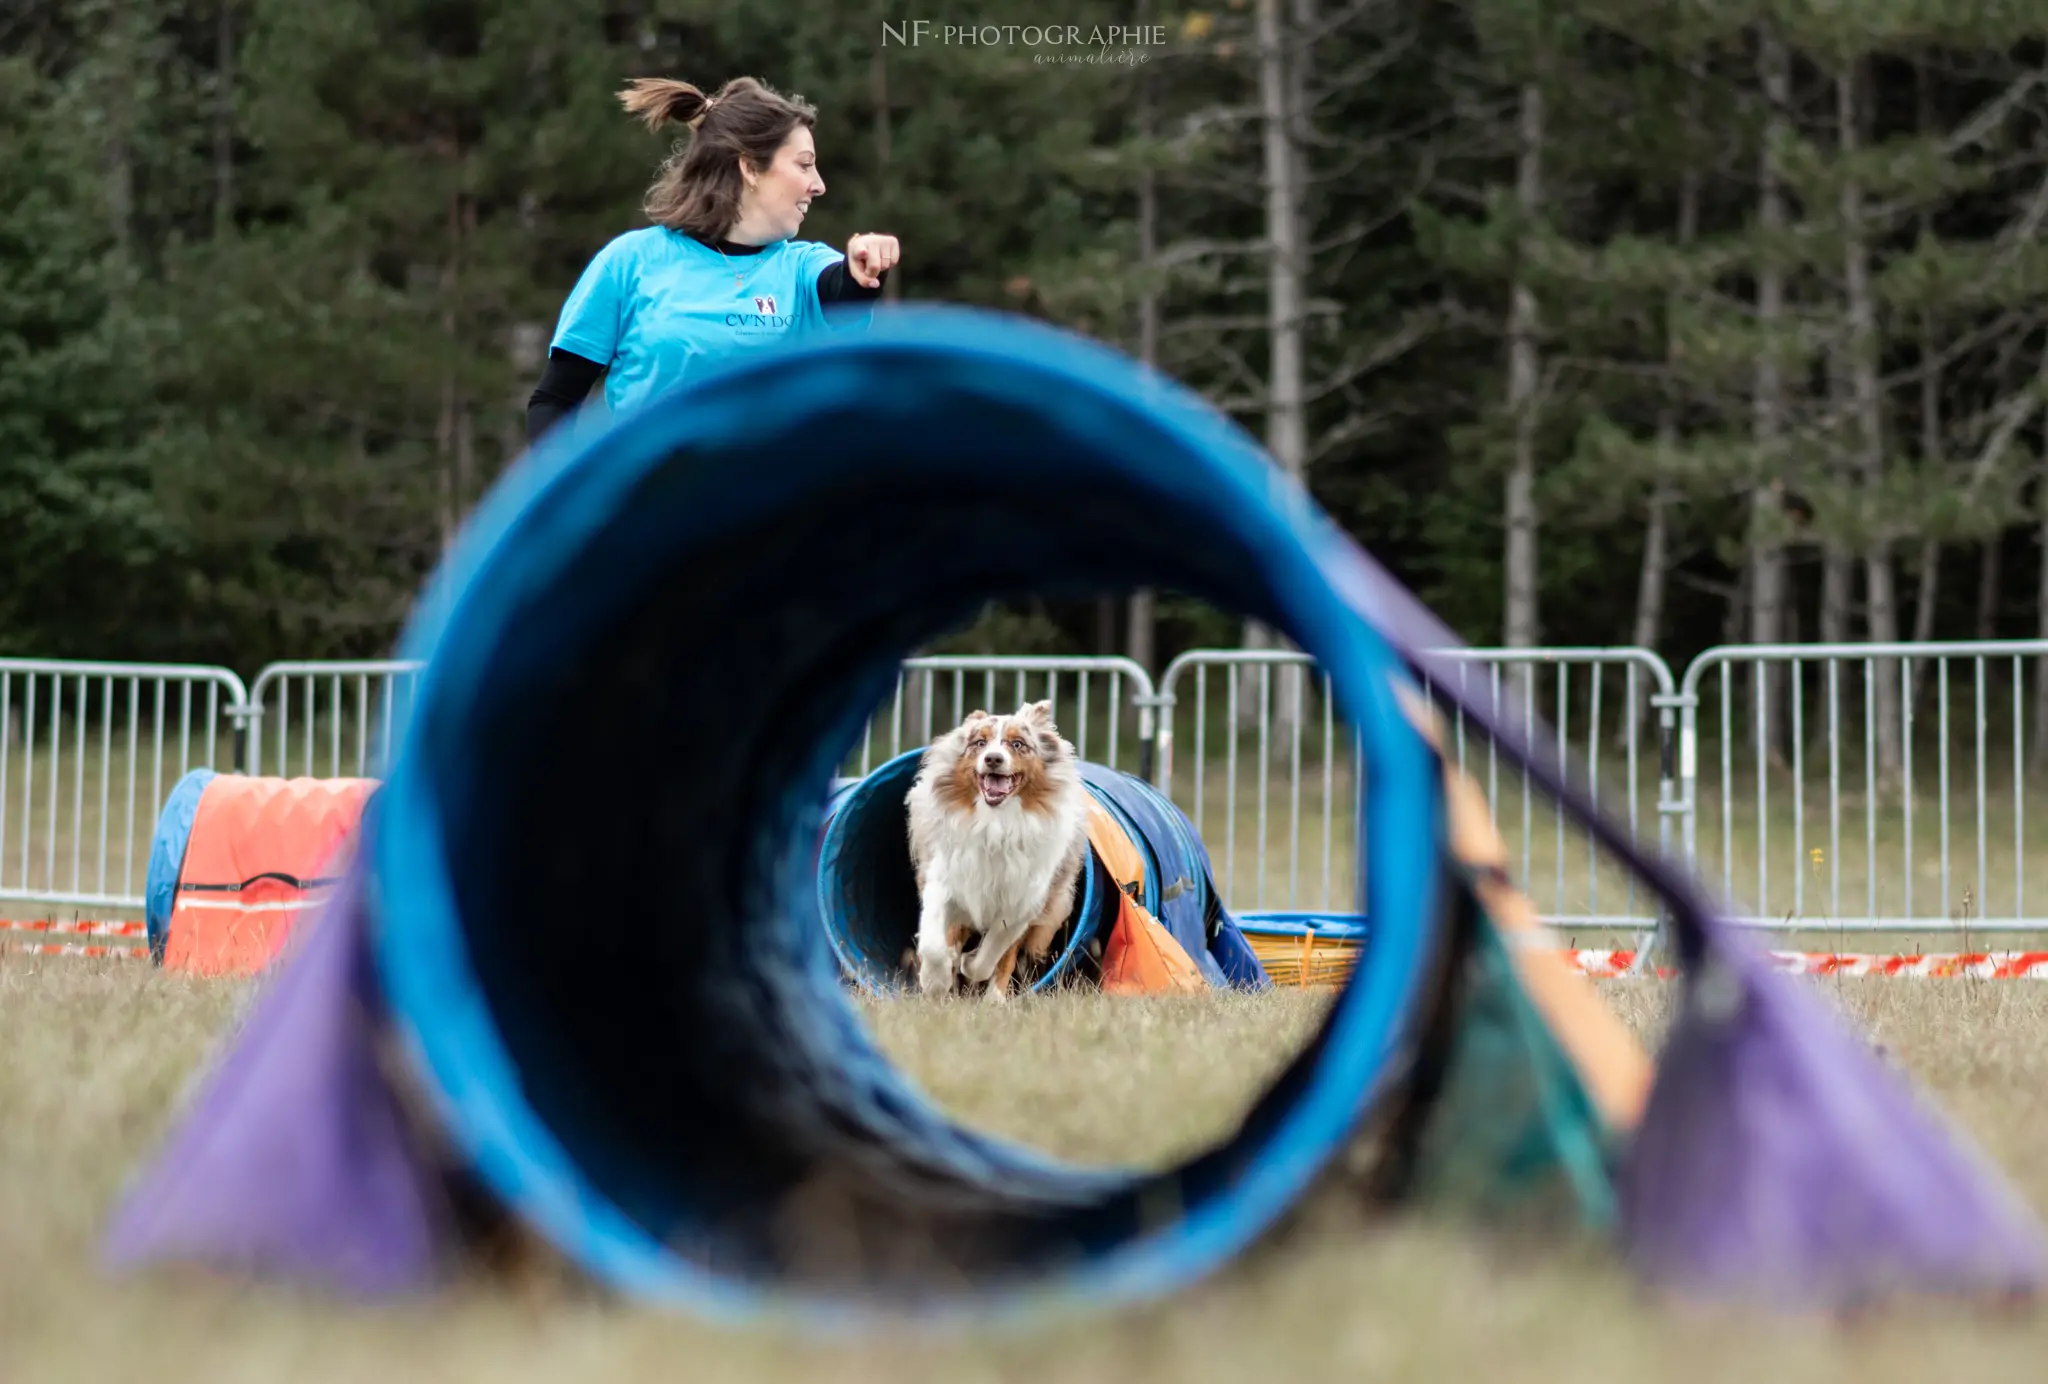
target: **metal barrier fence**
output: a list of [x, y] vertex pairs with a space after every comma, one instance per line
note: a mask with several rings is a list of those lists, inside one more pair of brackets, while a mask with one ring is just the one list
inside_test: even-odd
[[[2048, 889], [2026, 892], [2028, 866], [2048, 865], [2048, 801], [2036, 801], [2034, 835], [2028, 837], [2028, 799], [2048, 786], [2029, 779], [2027, 664], [2033, 662], [2036, 699], [2048, 670], [2048, 640], [1988, 642], [1734, 646], [1708, 650], [1687, 668], [1681, 688], [1688, 710], [1681, 751], [1688, 858], [1708, 881], [1716, 881], [1740, 922], [1760, 928], [1875, 931], [2048, 930]], [[1953, 762], [1961, 748], [1953, 709], [1959, 696], [1967, 698], [1966, 841], [1972, 851], [1958, 860]], [[1702, 796], [1700, 759], [1718, 760], [1719, 774]], [[1861, 736], [1844, 738], [1845, 704]], [[1860, 898], [1845, 893], [1844, 881], [1861, 875]]]
[[[1682, 851], [1746, 925], [1783, 930], [2048, 930], [2048, 883], [2027, 894], [2027, 869], [2048, 856], [2048, 815], [2048, 777], [2029, 784], [2028, 667], [2048, 677], [2048, 640], [1949, 644], [1728, 646], [1701, 654], [1678, 679], [1652, 651], [1630, 648], [1449, 651], [1488, 702], [1547, 722], [1559, 755], [1639, 838]], [[1044, 698], [1085, 757], [1154, 779], [1195, 821], [1234, 912], [1357, 912], [1359, 745], [1335, 715], [1327, 676], [1296, 651], [1194, 650], [1172, 661], [1156, 684], [1128, 658], [944, 656], [908, 659], [841, 772], [859, 774], [930, 739], [978, 705], [996, 711]], [[420, 666], [398, 661], [274, 663], [247, 687], [226, 668], [0, 659], [0, 898], [83, 908], [139, 908], [156, 815], [177, 778], [196, 766], [278, 775], [374, 776], [409, 708]], [[1538, 907], [1564, 927], [1639, 930], [1657, 921], [1645, 892], [1454, 714], [1446, 718], [1457, 763], [1480, 781]]]
[[977, 708], [1001, 713], [1038, 700], [1050, 700], [1053, 719], [1083, 758], [1151, 778], [1155, 737], [1154, 713], [1157, 702], [1153, 681], [1143, 665], [1122, 656], [925, 656], [903, 661], [892, 698], [869, 719], [858, 753], [850, 756], [843, 770], [850, 776], [862, 775], [906, 750], [922, 747]]
[[[928, 656], [903, 661], [892, 696], [870, 716], [860, 746], [843, 767], [847, 775], [861, 775], [902, 751], [922, 746], [977, 706], [996, 711], [1044, 698], [1081, 755], [1149, 776], [1153, 736], [1153, 683], [1142, 665], [1122, 657]], [[279, 663], [266, 667], [251, 685], [248, 773], [325, 776], [374, 775], [409, 709], [422, 665], [401, 661]]]
[[375, 777], [410, 706], [422, 665], [411, 661], [385, 661], [289, 662], [267, 665], [250, 686], [246, 772], [284, 777]]
[[89, 908], [130, 909], [141, 906], [150, 850], [161, 805], [181, 777], [192, 768], [227, 768], [235, 761], [235, 737], [247, 693], [237, 674], [219, 667], [0, 659], [0, 897]]
[[[1226, 901], [1237, 912], [1361, 912], [1357, 806], [1364, 772], [1359, 744], [1335, 714], [1329, 677], [1298, 651], [1194, 650], [1175, 658], [1161, 678], [1160, 785], [1191, 818], [1212, 856]], [[1676, 689], [1669, 667], [1650, 650], [1626, 648], [1462, 649], [1444, 653], [1459, 666], [1464, 692], [1476, 691], [1490, 707], [1548, 721], [1556, 736], [1555, 752], [1641, 836], [1650, 831], [1668, 850], [1683, 803], [1675, 779]], [[1597, 848], [1582, 828], [1574, 832], [1523, 774], [1505, 765], [1456, 711], [1445, 721], [1456, 763], [1482, 783], [1525, 883], [1551, 921], [1583, 927], [1646, 929], [1658, 922], [1644, 889]], [[1275, 841], [1276, 798], [1284, 805], [1286, 824]], [[1192, 755], [1178, 742], [1192, 721]]]

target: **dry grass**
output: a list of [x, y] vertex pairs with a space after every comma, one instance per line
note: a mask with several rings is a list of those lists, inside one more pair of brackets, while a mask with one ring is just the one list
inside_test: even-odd
[[[1954, 1313], [1863, 1323], [1850, 1332], [1806, 1322], [1738, 1320], [1665, 1311], [1643, 1300], [1600, 1254], [1494, 1243], [1470, 1227], [1417, 1223], [1365, 1226], [1349, 1208], [1322, 1201], [1277, 1243], [1181, 1299], [1115, 1319], [1058, 1321], [1036, 1332], [975, 1343], [890, 1340], [832, 1346], [720, 1330], [550, 1291], [500, 1292], [469, 1284], [430, 1301], [380, 1308], [170, 1273], [110, 1281], [92, 1266], [92, 1248], [120, 1183], [157, 1143], [196, 1065], [242, 1008], [246, 987], [168, 977], [132, 964], [0, 957], [0, 1380], [300, 1381], [819, 1380], [1243, 1381], [1247, 1379], [1606, 1380], [1925, 1380], [1950, 1371], [1974, 1381], [2039, 1377], [2048, 1321], [2000, 1323]], [[1197, 1001], [1046, 1000], [1009, 1007], [874, 1005], [870, 1014], [883, 1043], [958, 1116], [1072, 1156], [1165, 1161], [1219, 1132], [1316, 1023], [1323, 997], [1299, 992]], [[2030, 1095], [2048, 1079], [2048, 988], [2022, 983], [1827, 982], [1847, 1013], [1892, 1049], [2004, 1164], [2036, 1206], [2048, 1207], [2048, 1111]], [[1666, 987], [1614, 985], [1616, 1005], [1647, 1033], [1660, 1027]]]

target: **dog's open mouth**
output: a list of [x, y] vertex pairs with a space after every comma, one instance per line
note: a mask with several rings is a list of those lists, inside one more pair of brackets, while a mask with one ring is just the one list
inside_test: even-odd
[[979, 777], [979, 785], [984, 801], [991, 806], [999, 806], [1014, 792], [1016, 784], [1016, 775], [983, 773]]

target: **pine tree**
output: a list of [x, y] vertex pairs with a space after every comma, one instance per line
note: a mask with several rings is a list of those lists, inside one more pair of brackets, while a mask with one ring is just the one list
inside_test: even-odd
[[180, 536], [158, 507], [154, 478], [175, 424], [153, 399], [151, 363], [161, 343], [161, 327], [135, 301], [136, 267], [100, 153], [104, 148], [88, 116], [96, 96], [82, 66], [61, 80], [45, 76], [27, 55], [0, 59], [0, 367], [0, 534], [0, 649], [25, 657], [174, 657]]

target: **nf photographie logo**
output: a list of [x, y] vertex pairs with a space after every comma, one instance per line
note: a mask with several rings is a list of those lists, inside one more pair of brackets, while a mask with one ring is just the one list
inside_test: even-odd
[[1167, 25], [1082, 26], [1076, 25], [997, 23], [955, 23], [918, 19], [882, 23], [884, 46], [927, 46], [1019, 49], [1029, 51], [1035, 63], [1141, 63], [1147, 60], [1146, 49], [1167, 44]]

